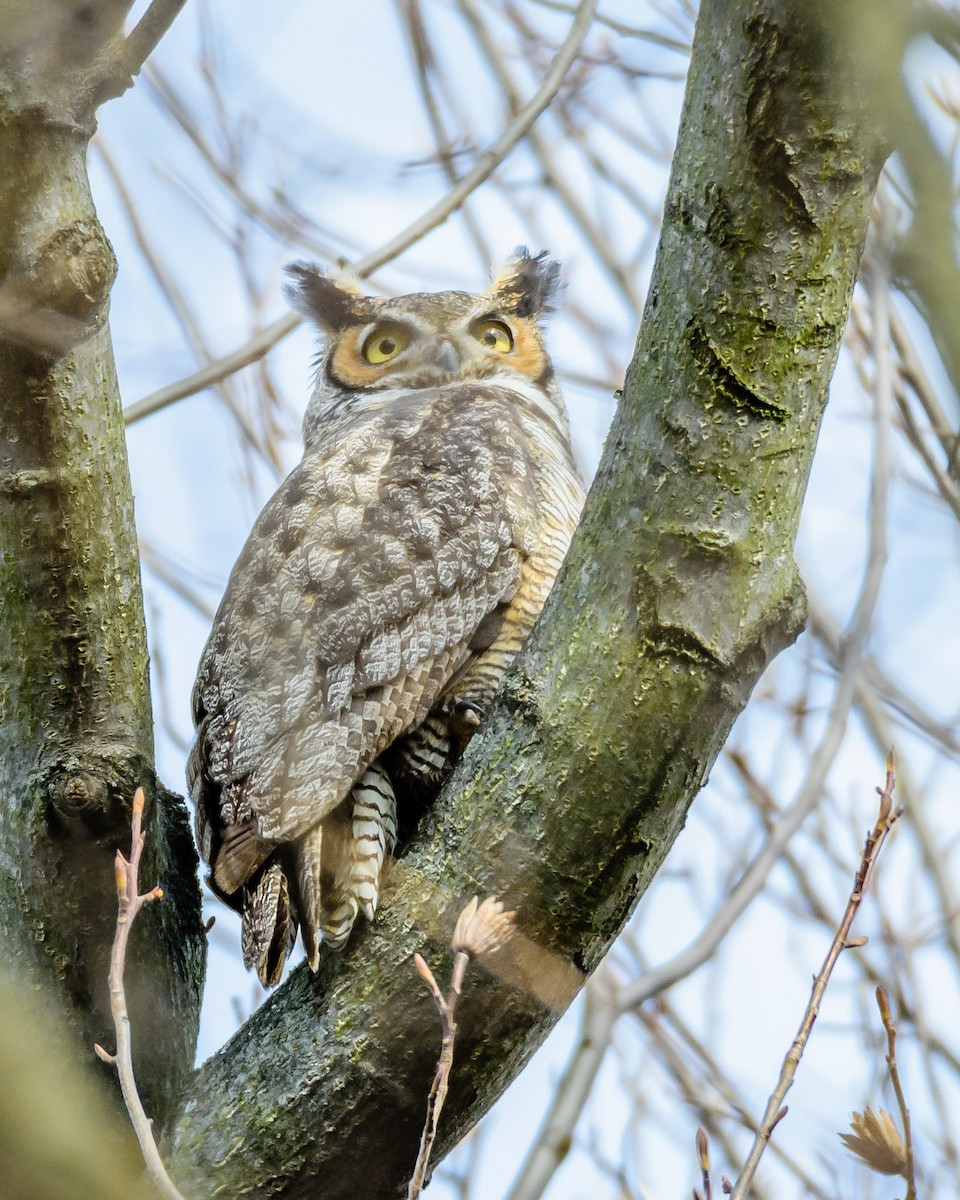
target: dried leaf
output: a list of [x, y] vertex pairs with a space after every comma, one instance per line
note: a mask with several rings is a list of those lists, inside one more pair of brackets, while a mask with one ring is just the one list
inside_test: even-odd
[[491, 953], [506, 943], [514, 934], [514, 912], [504, 912], [502, 903], [491, 896], [479, 904], [476, 896], [463, 909], [457, 921], [452, 940], [453, 953], [463, 952], [475, 959]]
[[851, 1128], [854, 1133], [839, 1135], [847, 1149], [875, 1172], [885, 1175], [903, 1175], [907, 1165], [905, 1147], [899, 1130], [891, 1115], [882, 1109], [877, 1111], [867, 1107], [862, 1114], [857, 1112], [852, 1113]]

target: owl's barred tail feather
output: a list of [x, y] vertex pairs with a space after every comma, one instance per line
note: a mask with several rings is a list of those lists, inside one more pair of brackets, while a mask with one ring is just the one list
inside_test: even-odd
[[248, 969], [255, 969], [263, 985], [268, 988], [279, 982], [286, 959], [296, 935], [296, 924], [292, 917], [287, 877], [280, 863], [275, 860], [267, 864], [256, 884], [243, 897], [241, 943], [244, 966]]
[[365, 771], [341, 809], [320, 823], [266, 864], [258, 880], [245, 894], [242, 913], [242, 946], [245, 967], [255, 969], [265, 987], [275, 986], [281, 977], [283, 966], [300, 926], [308, 963], [313, 971], [318, 969], [320, 945], [324, 943], [337, 950], [346, 945], [359, 912], [372, 921], [377, 908], [383, 863], [395, 846], [397, 829], [396, 799], [388, 774], [376, 763]]
[[[396, 840], [396, 799], [389, 775], [375, 762], [364, 773], [353, 789], [347, 802], [334, 819], [320, 823], [328, 839], [333, 836], [335, 843], [332, 853], [324, 855], [324, 885], [320, 905], [311, 911], [300, 910], [305, 927], [311, 920], [331, 949], [340, 949], [346, 944], [359, 912], [372, 921], [378, 903], [381, 872], [386, 856], [393, 850]], [[333, 863], [333, 869], [327, 870], [326, 861]]]
[[397, 810], [395, 794], [389, 777], [383, 768], [375, 764], [366, 771], [353, 791], [352, 836], [352, 853], [348, 856], [349, 866], [347, 891], [356, 898], [360, 911], [367, 920], [373, 920], [378, 903], [381, 872], [386, 856], [393, 852], [397, 836]]
[[305, 953], [312, 970], [316, 971], [319, 961], [319, 949], [322, 939], [319, 934], [316, 914], [322, 910], [322, 851], [325, 839], [324, 823], [320, 823], [293, 845], [294, 875], [297, 886], [297, 909]]

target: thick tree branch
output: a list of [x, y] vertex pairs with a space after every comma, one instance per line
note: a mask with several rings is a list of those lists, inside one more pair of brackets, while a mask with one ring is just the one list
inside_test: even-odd
[[710, 0], [702, 6], [659, 253], [634, 361], [579, 533], [545, 614], [480, 733], [394, 874], [376, 925], [359, 932], [346, 955], [325, 957], [317, 977], [301, 969], [199, 1074], [175, 1136], [172, 1168], [186, 1193], [304, 1197], [388, 1196], [403, 1186], [416, 1156], [423, 1104], [434, 1069], [435, 1029], [408, 965], [414, 950], [439, 963], [457, 910], [471, 894], [495, 893], [517, 911], [521, 935], [468, 981], [458, 1012], [458, 1064], [447, 1100], [441, 1137], [450, 1146], [495, 1099], [544, 1038], [582, 979], [597, 964], [666, 854], [736, 715], [766, 664], [801, 628], [805, 605], [791, 554], [801, 500], [857, 271], [880, 158], [868, 120], [855, 102], [834, 90], [851, 72], [815, 22], [816, 7], [771, 0]]
[[[194, 854], [181, 801], [162, 790], [155, 777], [146, 648], [132, 501], [118, 393], [106, 315], [115, 262], [94, 210], [84, 163], [93, 117], [85, 106], [97, 53], [78, 8], [63, 8], [59, 24], [48, 25], [43, 4], [32, 16], [0, 28], [0, 429], [0, 944], [5, 965], [58, 995], [82, 1057], [92, 1062], [92, 1042], [107, 1040], [112, 1025], [106, 979], [114, 921], [113, 903], [102, 882], [110, 877], [113, 849], [129, 839], [130, 798], [141, 783], [152, 793], [155, 832], [146, 868], [165, 883], [172, 903], [144, 920], [136, 952], [130, 1007], [138, 1034], [138, 1067], [152, 1113], [162, 1117], [193, 1060], [203, 956]], [[108, 41], [126, 10], [116, 3], [98, 6], [96, 27]], [[70, 9], [84, 53], [62, 56]]]

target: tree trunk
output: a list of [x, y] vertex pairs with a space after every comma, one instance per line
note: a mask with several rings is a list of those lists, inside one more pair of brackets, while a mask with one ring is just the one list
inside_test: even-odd
[[516, 910], [523, 936], [466, 979], [453, 1080], [440, 1128], [445, 1147], [453, 1145], [517, 1074], [621, 929], [676, 836], [733, 722], [766, 665], [802, 628], [805, 599], [791, 554], [803, 492], [854, 285], [880, 162], [877, 139], [859, 105], [838, 90], [853, 72], [815, 23], [816, 6], [764, 0], [706, 0], [701, 11], [659, 251], [635, 357], [580, 530], [543, 618], [464, 760], [393, 874], [376, 925], [361, 931], [345, 955], [325, 955], [317, 977], [302, 968], [199, 1073], [173, 1138], [174, 1168], [188, 1196], [387, 1197], [401, 1189], [412, 1169], [439, 1045], [437, 1014], [410, 961], [420, 950], [441, 978], [450, 965], [449, 938], [457, 911], [472, 894], [495, 894]]
[[148, 1110], [159, 1119], [170, 1111], [194, 1057], [205, 949], [193, 850], [182, 800], [163, 789], [155, 777], [146, 644], [132, 499], [117, 384], [107, 321], [108, 296], [115, 272], [114, 255], [95, 215], [85, 162], [103, 56], [120, 33], [128, 3], [93, 6], [20, 6], [0, 30], [0, 391], [0, 758], [0, 930], [5, 970], [58, 996], [82, 1058], [92, 1063], [94, 1040], [112, 1050], [114, 1039], [106, 980], [117, 907], [112, 860], [118, 847], [129, 852], [130, 804], [138, 784], [148, 791], [150, 829], [142, 878], [163, 882], [167, 897], [138, 921], [128, 975], [137, 1067]]

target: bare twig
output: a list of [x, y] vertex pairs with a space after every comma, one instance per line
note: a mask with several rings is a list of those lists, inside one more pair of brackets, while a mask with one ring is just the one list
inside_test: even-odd
[[[212, 355], [196, 316], [191, 307], [185, 294], [176, 281], [163, 257], [152, 243], [118, 165], [104, 139], [100, 138], [93, 144], [113, 185], [130, 226], [131, 232], [146, 265], [180, 327], [191, 350], [200, 360], [211, 361]], [[275, 471], [280, 467], [275, 449], [264, 445], [242, 410], [232, 389], [225, 380], [218, 389], [220, 399], [236, 422], [247, 445], [266, 460]]]
[[794, 800], [783, 813], [764, 844], [747, 866], [725, 900], [690, 944], [664, 963], [645, 972], [622, 990], [622, 1003], [625, 1009], [638, 1007], [665, 989], [686, 978], [710, 958], [752, 902], [762, 891], [772, 870], [781, 859], [787, 846], [805, 821], [821, 796], [824, 783], [842, 745], [851, 704], [856, 671], [855, 662], [848, 660], [843, 666], [824, 736], [811, 757], [807, 773]]
[[901, 373], [917, 397], [930, 423], [931, 429], [940, 442], [949, 462], [955, 457], [960, 438], [952, 426], [950, 420], [924, 367], [922, 358], [908, 330], [906, 323], [895, 308], [891, 306], [890, 317], [891, 332], [900, 362]]
[[427, 1113], [414, 1172], [409, 1185], [408, 1200], [416, 1200], [421, 1195], [442, 1109], [448, 1089], [457, 1027], [455, 1013], [467, 967], [472, 959], [491, 953], [509, 941], [514, 932], [513, 912], [504, 912], [502, 903], [491, 897], [479, 904], [475, 896], [463, 909], [458, 919], [451, 944], [454, 960], [449, 991], [443, 995], [431, 970], [420, 954], [413, 955], [416, 968], [430, 989], [439, 1011], [442, 1028], [441, 1052], [428, 1100]]
[[126, 1107], [141, 1148], [148, 1173], [162, 1195], [168, 1200], [185, 1200], [171, 1180], [161, 1159], [153, 1134], [152, 1125], [144, 1110], [137, 1087], [133, 1067], [129, 1016], [127, 1010], [123, 977], [127, 946], [133, 922], [144, 904], [163, 898], [162, 889], [158, 886], [141, 895], [138, 891], [138, 870], [146, 834], [142, 830], [142, 816], [145, 804], [144, 788], [138, 788], [134, 797], [132, 811], [131, 853], [129, 860], [118, 850], [115, 861], [115, 876], [118, 894], [118, 917], [110, 961], [109, 982], [111, 1005], [117, 1041], [117, 1052], [112, 1055], [96, 1044], [95, 1049], [102, 1061], [116, 1066]]
[[[598, 14], [596, 19], [598, 23], [607, 27], [622, 36], [640, 39], [682, 54], [689, 55], [691, 47], [689, 43], [663, 34], [653, 29], [636, 27], [613, 19], [602, 14]], [[542, 7], [572, 14], [574, 10], [572, 5], [558, 2], [558, 0], [534, 0]]]
[[[538, 128], [530, 128], [528, 140], [529, 145], [539, 164], [544, 182], [563, 206], [615, 286], [630, 312], [639, 312], [640, 300], [634, 281], [614, 254], [609, 236], [597, 223], [564, 178], [556, 170], [553, 153], [547, 141]], [[513, 79], [504, 62], [504, 57], [498, 39], [491, 36], [489, 24], [471, 0], [459, 0], [459, 7], [470, 27], [475, 40], [500, 88], [511, 103], [517, 104], [517, 89]]]
[[206, 367], [176, 382], [158, 390], [124, 408], [123, 412], [124, 424], [130, 425], [180, 400], [202, 391], [255, 362], [291, 333], [303, 322], [298, 313], [288, 312], [258, 332], [234, 352], [214, 360]]
[[[474, 165], [445, 195], [418, 218], [377, 250], [351, 265], [361, 278], [391, 261], [455, 213], [470, 194], [493, 174], [516, 144], [525, 136], [557, 93], [592, 23], [597, 0], [581, 0], [567, 36], [537, 90], [495, 141], [482, 152]], [[300, 325], [299, 314], [288, 313], [262, 330], [237, 350], [211, 363], [203, 369], [147, 396], [124, 409], [124, 423], [130, 424], [179, 400], [199, 392], [258, 359]]]
[[[939, 494], [960, 520], [960, 488], [950, 472], [950, 465], [959, 439], [951, 430], [945, 414], [920, 367], [916, 351], [906, 337], [906, 329], [891, 304], [888, 313], [891, 333], [901, 359], [892, 375], [892, 393], [900, 414], [902, 431], [927, 469]], [[863, 303], [856, 299], [852, 305], [849, 339], [858, 376], [865, 390], [872, 393], [876, 382], [870, 378], [865, 359], [871, 350], [874, 340], [869, 330]], [[930, 422], [930, 430], [937, 438], [947, 459], [947, 465], [942, 465], [910, 402], [908, 389], [917, 396]], [[895, 322], [899, 322], [900, 336]]]
[[893, 468], [891, 426], [893, 407], [893, 370], [890, 351], [890, 272], [884, 231], [892, 219], [881, 197], [875, 209], [876, 232], [867, 276], [872, 310], [873, 339], [872, 350], [875, 368], [874, 391], [875, 418], [874, 425], [874, 459], [872, 472], [866, 568], [861, 583], [854, 619], [841, 640], [840, 662], [851, 658], [859, 664], [864, 647], [868, 639], [888, 557], [888, 538], [887, 531], [890, 481]]
[[[730, 1117], [753, 1135], [758, 1125], [743, 1095], [702, 1038], [697, 1037], [667, 996], [658, 998], [656, 1005], [640, 1010], [635, 1014], [650, 1036], [652, 1049], [661, 1059], [679, 1086], [684, 1103], [694, 1110], [714, 1141], [720, 1146], [727, 1162], [739, 1161], [740, 1156], [729, 1130]], [[781, 1146], [771, 1144], [770, 1150], [802, 1186], [805, 1200], [832, 1200], [810, 1173], [804, 1156], [794, 1157]], [[765, 1200], [769, 1193], [754, 1184], [750, 1200]]]
[[881, 1017], [887, 1036], [888, 1047], [886, 1061], [900, 1111], [903, 1131], [904, 1161], [903, 1177], [907, 1184], [907, 1193], [904, 1200], [916, 1200], [916, 1184], [910, 1113], [903, 1089], [896, 1057], [896, 1031], [886, 991], [881, 985], [876, 990], [876, 998]]
[[[221, 132], [230, 145], [230, 152], [219, 154], [204, 133], [202, 117], [196, 109], [192, 108], [158, 64], [152, 62], [145, 76], [147, 88], [153, 94], [160, 109], [177, 127], [194, 148], [217, 181], [241, 210], [260, 226], [287, 242], [292, 242], [308, 253], [327, 259], [333, 252], [320, 235], [333, 236], [298, 213], [288, 198], [281, 193], [272, 196], [273, 207], [261, 203], [243, 183], [237, 160], [242, 156], [234, 151], [236, 140], [226, 128]], [[216, 67], [205, 65], [201, 72], [208, 87], [211, 105], [220, 115], [227, 109], [218, 93]]]
[[[957, 731], [957, 722], [940, 719], [913, 696], [907, 693], [881, 666], [875, 657], [864, 657], [857, 685], [858, 704], [862, 707], [864, 694], [873, 694], [878, 702], [894, 713], [945, 754], [960, 759], [960, 738]], [[808, 595], [809, 627], [835, 667], [839, 668], [840, 657], [841, 631], [838, 623], [816, 593], [811, 590]], [[882, 740], [882, 746], [889, 746], [895, 740], [886, 734]]]
[[852, 891], [843, 916], [822, 966], [814, 980], [809, 1001], [796, 1036], [784, 1060], [776, 1087], [770, 1097], [748, 1158], [738, 1177], [731, 1194], [733, 1200], [742, 1200], [746, 1196], [757, 1167], [775, 1126], [786, 1113], [783, 1101], [794, 1080], [798, 1065], [818, 1014], [821, 1001], [834, 967], [844, 949], [863, 944], [862, 938], [851, 943], [849, 933], [882, 846], [890, 830], [903, 810], [893, 807], [895, 780], [892, 754], [888, 759], [884, 789], [878, 789], [881, 799], [876, 824], [867, 837]]
[[710, 1173], [709, 1144], [707, 1133], [703, 1128], [698, 1127], [695, 1138], [695, 1144], [701, 1175], [702, 1193], [694, 1190], [694, 1197], [698, 1200], [712, 1200], [712, 1189]]
[[[431, 74], [439, 71], [439, 65], [430, 41], [419, 0], [402, 0], [399, 6], [399, 15], [405, 26], [415, 65], [419, 89], [437, 149], [438, 160], [447, 178], [448, 185], [453, 186], [459, 181], [455, 167], [453, 145], [447, 133], [431, 81]], [[480, 225], [466, 200], [460, 211], [466, 228], [480, 258], [490, 267], [491, 255]]]

